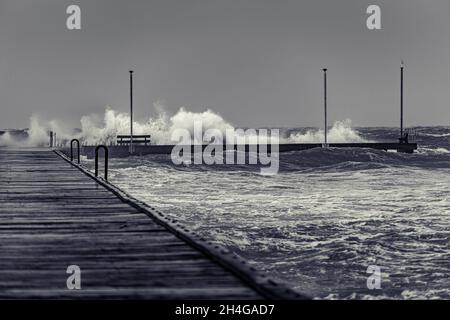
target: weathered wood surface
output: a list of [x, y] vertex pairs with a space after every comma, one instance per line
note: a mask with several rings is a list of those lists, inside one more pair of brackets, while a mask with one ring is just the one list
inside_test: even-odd
[[[0, 148], [0, 298], [109, 298], [182, 299], [263, 299], [258, 290], [206, 255], [188, 244], [135, 208], [125, 203], [115, 195], [49, 150]], [[67, 275], [66, 270], [69, 265], [78, 265], [81, 269], [81, 290], [68, 290], [66, 286]]]

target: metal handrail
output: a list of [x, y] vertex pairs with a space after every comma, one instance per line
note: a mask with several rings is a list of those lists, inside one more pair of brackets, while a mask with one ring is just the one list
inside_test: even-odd
[[80, 141], [77, 139], [72, 139], [70, 143], [70, 148], [71, 160], [73, 163], [73, 143], [76, 142], [77, 144], [77, 159], [78, 159], [77, 163], [80, 164]]
[[104, 171], [104, 179], [107, 180], [108, 180], [108, 168], [109, 154], [108, 147], [104, 145], [100, 145], [96, 147], [95, 152], [95, 176], [98, 177], [98, 153], [100, 149], [103, 149], [104, 151], [105, 160]]

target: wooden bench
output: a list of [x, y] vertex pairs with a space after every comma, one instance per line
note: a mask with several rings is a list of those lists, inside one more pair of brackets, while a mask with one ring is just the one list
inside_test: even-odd
[[[133, 135], [133, 144], [138, 144], [147, 146], [151, 141], [151, 135]], [[129, 145], [131, 140], [131, 136], [129, 135], [118, 135], [117, 138], [117, 144], [120, 145]]]

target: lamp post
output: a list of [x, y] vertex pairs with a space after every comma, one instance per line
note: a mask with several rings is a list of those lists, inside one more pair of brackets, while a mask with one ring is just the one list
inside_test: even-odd
[[133, 149], [133, 71], [131, 70], [129, 71], [130, 75], [130, 140], [129, 153], [132, 154], [134, 150]]
[[324, 75], [324, 147], [327, 147], [327, 68], [325, 68], [323, 69]]
[[402, 60], [401, 71], [401, 81], [400, 100], [400, 138], [403, 138], [403, 130], [404, 132], [403, 125], [403, 92], [404, 74], [404, 65]]

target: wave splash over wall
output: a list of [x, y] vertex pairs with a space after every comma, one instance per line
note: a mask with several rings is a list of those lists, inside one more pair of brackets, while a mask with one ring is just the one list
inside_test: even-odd
[[[328, 129], [327, 138], [328, 143], [351, 143], [368, 142], [357, 131], [352, 128], [350, 118], [342, 121], [336, 121], [331, 128]], [[290, 135], [287, 142], [294, 143], [320, 143], [324, 141], [324, 129], [310, 129], [303, 133], [294, 133]]]
[[[17, 144], [29, 146], [47, 146], [49, 139], [49, 131], [56, 132], [59, 144], [65, 144], [72, 139], [77, 138], [85, 145], [108, 144], [114, 144], [117, 135], [129, 135], [130, 121], [129, 114], [115, 110], [107, 106], [102, 117], [97, 114], [83, 116], [80, 120], [80, 128], [73, 130], [57, 121], [48, 121], [33, 115], [30, 120], [30, 126], [27, 131], [28, 139], [15, 139], [7, 134], [0, 136], [0, 145], [8, 145]], [[160, 104], [155, 103], [154, 108], [159, 111], [156, 116], [141, 120], [133, 121], [134, 135], [151, 135], [153, 144], [174, 144], [171, 140], [172, 133], [177, 129], [187, 129], [194, 137], [194, 122], [199, 121], [203, 124], [203, 132], [209, 129], [217, 129], [225, 134], [226, 129], [235, 130], [234, 126], [215, 111], [208, 109], [202, 112], [192, 112], [182, 107], [174, 114], [170, 116]], [[328, 137], [328, 142], [361, 142], [365, 141], [356, 130], [351, 127], [351, 121], [349, 119], [342, 121], [337, 121], [329, 128]], [[296, 130], [288, 133], [280, 129], [280, 143], [322, 143], [324, 134], [322, 129]]]

